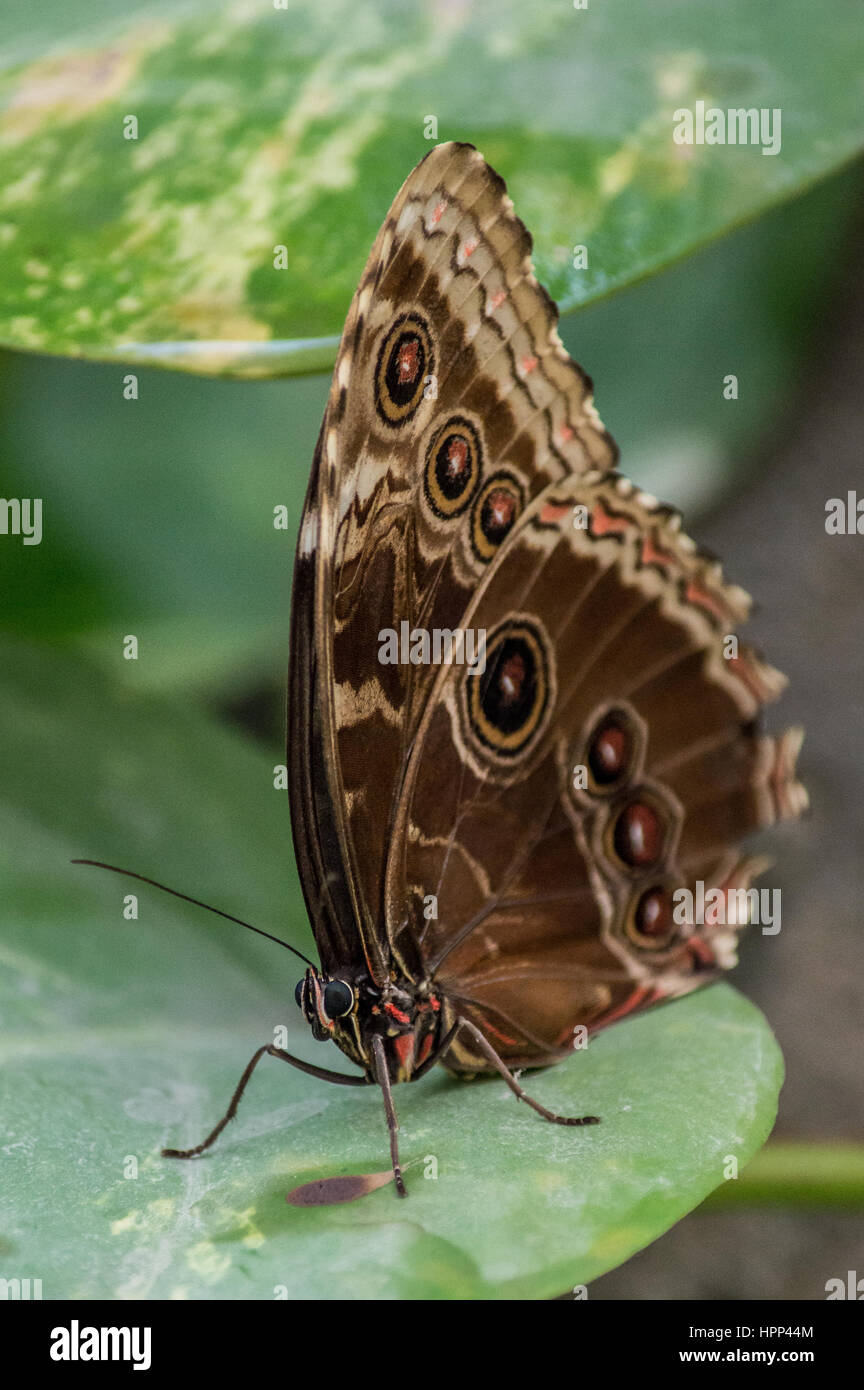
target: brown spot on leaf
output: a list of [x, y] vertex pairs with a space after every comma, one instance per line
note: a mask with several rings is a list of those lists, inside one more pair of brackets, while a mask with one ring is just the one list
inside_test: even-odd
[[297, 1207], [303, 1207], [333, 1205], [353, 1201], [393, 1181], [394, 1175], [392, 1169], [382, 1172], [364, 1175], [350, 1175], [320, 1179], [301, 1185], [286, 1194], [286, 1202]]

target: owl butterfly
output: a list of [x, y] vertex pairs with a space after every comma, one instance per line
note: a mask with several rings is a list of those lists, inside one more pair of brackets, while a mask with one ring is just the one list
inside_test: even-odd
[[295, 848], [320, 958], [297, 987], [297, 1001], [316, 1039], [332, 1039], [363, 1074], [328, 1073], [265, 1045], [248, 1065], [224, 1121], [188, 1157], [203, 1151], [232, 1116], [257, 1060], [268, 1053], [335, 1082], [382, 1087], [397, 1189], [403, 1195], [391, 1086], [420, 1078], [435, 1062], [463, 1075], [497, 1070], [515, 1093], [546, 1119], [563, 1125], [595, 1122], [551, 1113], [525, 1094], [511, 1072], [565, 1059], [580, 1024], [590, 1031], [705, 984], [734, 963], [736, 926], [677, 926], [671, 898], [676, 888], [744, 889], [764, 864], [738, 851], [743, 835], [802, 810], [807, 797], [794, 776], [800, 731], [774, 739], [757, 731], [759, 708], [779, 694], [785, 680], [746, 648], [723, 643], [748, 614], [748, 599], [681, 531], [679, 517], [613, 471], [618, 452], [594, 410], [590, 380], [566, 353], [556, 332], [557, 308], [532, 274], [530, 235], [514, 214], [503, 182], [470, 144], [444, 144], [433, 149], [406, 180], [380, 230], [348, 314], [315, 456], [297, 550], [293, 601], [288, 753]]

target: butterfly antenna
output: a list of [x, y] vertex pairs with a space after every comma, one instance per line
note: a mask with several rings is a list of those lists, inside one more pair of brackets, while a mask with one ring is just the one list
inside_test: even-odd
[[304, 954], [289, 944], [265, 931], [191, 896], [169, 887], [141, 874], [102, 862], [85, 859], [73, 859], [70, 863], [101, 868], [145, 883], [180, 899], [202, 908], [229, 921], [236, 923], [292, 952], [313, 969], [318, 969]]

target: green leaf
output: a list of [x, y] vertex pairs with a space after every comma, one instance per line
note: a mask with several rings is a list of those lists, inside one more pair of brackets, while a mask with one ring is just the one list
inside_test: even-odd
[[[0, 1193], [0, 1274], [41, 1279], [45, 1298], [111, 1297], [292, 1298], [542, 1298], [586, 1283], [659, 1235], [721, 1183], [730, 1155], [743, 1166], [771, 1130], [781, 1076], [779, 1049], [759, 1012], [726, 984], [608, 1029], [565, 1064], [530, 1076], [531, 1093], [556, 1110], [602, 1115], [602, 1125], [581, 1131], [551, 1127], [516, 1102], [499, 1079], [457, 1083], [441, 1072], [396, 1092], [410, 1195], [403, 1203], [390, 1185], [349, 1206], [297, 1210], [284, 1202], [287, 1190], [316, 1177], [379, 1171], [388, 1161], [383, 1109], [376, 1093], [329, 1087], [268, 1058], [256, 1074], [236, 1121], [204, 1160], [186, 1164], [160, 1159], [160, 1146], [197, 1143], [221, 1113], [250, 1055], [285, 1024], [289, 1050], [348, 1071], [349, 1063], [315, 1043], [298, 1022], [292, 991], [301, 965], [269, 943], [144, 886], [67, 863], [75, 855], [97, 856], [153, 876], [310, 948], [311, 940], [290, 856], [286, 793], [273, 790], [272, 768], [279, 758], [214, 725], [188, 705], [137, 693], [135, 662], [119, 662], [112, 677], [59, 651], [6, 643], [0, 655], [0, 722], [7, 742], [0, 805], [0, 850], [6, 919], [0, 985], [4, 1181]], [[124, 920], [124, 899], [136, 893], [139, 920]]]
[[[51, 0], [40, 7], [10, 5], [0, 18], [4, 60], [0, 69], [0, 343], [21, 348], [167, 365], [198, 372], [269, 376], [326, 367], [370, 243], [402, 179], [429, 148], [428, 119], [438, 120], [437, 138], [473, 140], [507, 179], [518, 211], [536, 236], [538, 274], [565, 310], [630, 284], [842, 166], [860, 149], [864, 135], [864, 36], [856, 6], [837, 7], [816, 34], [811, 0], [787, 0], [781, 16], [748, 0], [658, 0], [645, 8], [617, 0], [576, 11], [568, 4], [526, 5], [520, 0], [486, 0], [469, 6], [341, 0], [318, 6], [291, 0], [282, 8], [191, 0], [181, 6], [146, 0], [118, 9], [104, 0]], [[767, 157], [759, 146], [679, 145], [674, 142], [675, 111], [701, 101], [720, 108], [781, 110], [781, 151]], [[573, 269], [575, 244], [589, 246], [588, 268]], [[274, 269], [275, 246], [288, 247], [287, 269]], [[127, 117], [138, 121], [137, 139], [123, 138]]]

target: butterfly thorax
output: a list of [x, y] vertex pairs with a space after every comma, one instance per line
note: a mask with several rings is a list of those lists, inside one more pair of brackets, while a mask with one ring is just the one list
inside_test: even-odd
[[376, 1035], [382, 1039], [391, 1082], [408, 1081], [436, 1051], [441, 1032], [442, 1011], [440, 999], [430, 985], [398, 978], [379, 986], [367, 975], [328, 977], [310, 968], [296, 989], [296, 999], [317, 1040], [331, 1040], [374, 1080], [372, 1041]]

